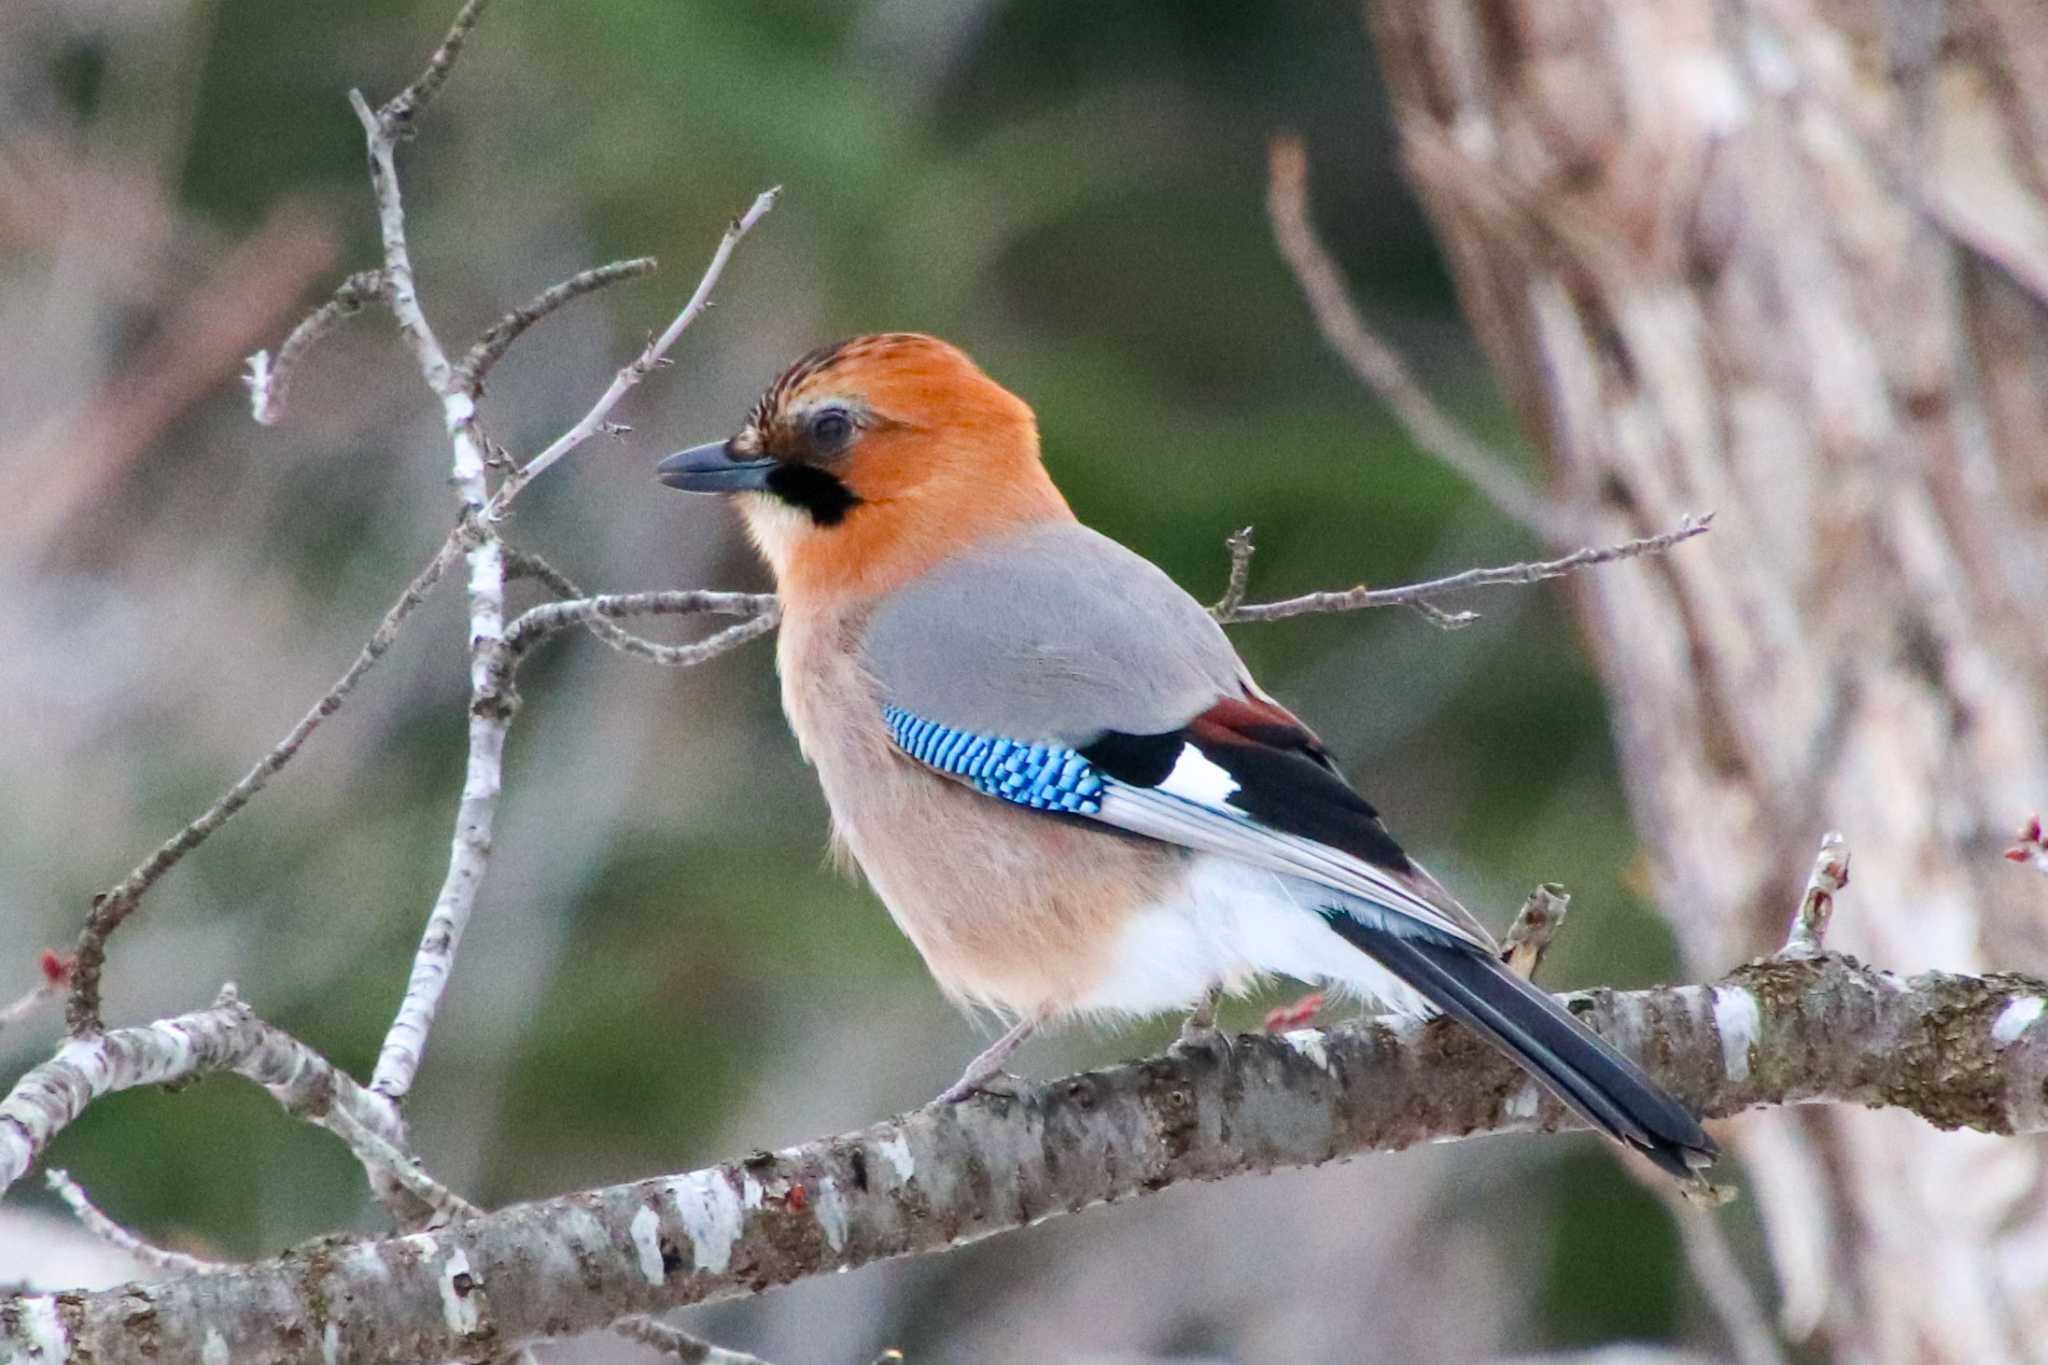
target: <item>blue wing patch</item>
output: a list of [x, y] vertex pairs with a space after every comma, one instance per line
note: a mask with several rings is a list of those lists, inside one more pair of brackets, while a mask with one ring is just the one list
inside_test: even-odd
[[1002, 737], [979, 734], [928, 721], [895, 706], [884, 706], [883, 716], [898, 746], [913, 759], [941, 772], [964, 778], [984, 793], [1036, 809], [1094, 816], [1101, 811], [1104, 780], [1086, 758], [1071, 748], [1049, 744], [1028, 744]]

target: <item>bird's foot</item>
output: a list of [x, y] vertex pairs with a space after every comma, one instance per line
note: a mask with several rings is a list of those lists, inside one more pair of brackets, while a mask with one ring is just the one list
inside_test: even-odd
[[1168, 1050], [1170, 1055], [1181, 1056], [1196, 1054], [1226, 1054], [1230, 1047], [1228, 1036], [1216, 1026], [1216, 1010], [1222, 993], [1220, 987], [1211, 987], [1184, 1020], [1177, 1037]]
[[1011, 1072], [999, 1069], [978, 1074], [971, 1069], [937, 1096], [932, 1103], [940, 1105], [954, 1104], [978, 1095], [1014, 1100], [1029, 1083], [1026, 1078]]
[[1040, 1016], [1027, 1014], [973, 1060], [958, 1080], [941, 1092], [934, 1103], [951, 1105], [978, 1093], [1015, 1097], [1017, 1089], [990, 1085], [991, 1081], [1006, 1080], [1022, 1087], [1023, 1080], [1003, 1070], [1003, 1063], [1036, 1028]]

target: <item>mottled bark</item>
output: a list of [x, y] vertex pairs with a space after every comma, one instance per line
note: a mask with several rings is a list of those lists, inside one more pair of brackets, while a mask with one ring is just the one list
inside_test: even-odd
[[[1858, 856], [1854, 912], [1843, 917], [1836, 944], [1904, 969], [2048, 968], [2044, 885], [1997, 855], [2048, 788], [2048, 642], [2037, 613], [2048, 535], [2048, 7], [2011, 0], [1889, 5], [1867, 0], [1632, 5], [1615, 0], [1459, 0], [1424, 6], [1381, 0], [1370, 7], [1412, 177], [1438, 229], [1468, 313], [1514, 404], [1549, 456], [1558, 500], [1588, 509], [1602, 538], [1637, 533], [1693, 510], [1718, 514], [1703, 553], [1661, 559], [1646, 573], [1580, 581], [1578, 595], [1615, 714], [1621, 760], [1662, 906], [1695, 968], [1710, 969], [1768, 943], [1822, 827], [1840, 827]], [[1745, 1126], [1736, 1149], [1756, 1174], [1793, 1331], [1821, 1330], [1845, 1359], [2048, 1360], [2048, 1202], [2040, 1144], [1970, 1143], [1889, 1115], [1845, 1108], [1770, 1115]]]
[[[1493, 1047], [1444, 1022], [1238, 1038], [1232, 1048], [1136, 1062], [1055, 1082], [1020, 1095], [924, 1109], [871, 1128], [705, 1170], [519, 1205], [430, 1232], [375, 1241], [324, 1239], [268, 1262], [146, 1286], [0, 1300], [0, 1358], [124, 1365], [156, 1359], [346, 1365], [487, 1359], [528, 1338], [593, 1328], [625, 1316], [742, 1295], [798, 1278], [950, 1247], [1058, 1215], [1168, 1187], [1482, 1133], [1567, 1127], [1569, 1120]], [[2016, 977], [1890, 976], [1840, 956], [1755, 962], [1714, 985], [1572, 996], [1572, 1008], [1709, 1116], [1820, 1099], [1906, 1108], [1937, 1124], [2005, 1133], [2048, 1130], [2048, 983]]]

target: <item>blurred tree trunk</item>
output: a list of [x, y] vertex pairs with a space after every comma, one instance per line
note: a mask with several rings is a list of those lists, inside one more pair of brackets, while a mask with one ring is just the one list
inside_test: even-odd
[[[1824, 828], [1846, 832], [1855, 874], [1830, 944], [1894, 969], [2048, 969], [2048, 882], [1999, 858], [2019, 822], [2048, 796], [2048, 639], [2041, 616], [2048, 494], [2048, 7], [2039, 0], [1771, 0], [1640, 5], [1624, 0], [1374, 0], [1371, 14], [1412, 177], [1442, 239], [1467, 311], [1523, 421], [1549, 454], [1555, 496], [1589, 512], [1588, 540], [1654, 532], [1689, 512], [1719, 513], [1705, 547], [1575, 582], [1615, 712], [1620, 758], [1662, 906], [1695, 970], [1709, 974], [1777, 943]], [[2048, 1360], [2048, 1206], [2040, 1143], [1943, 1134], [1904, 1114], [1831, 1108], [1754, 1115], [1736, 1139], [1765, 1216], [1792, 1332], [1819, 1331], [1845, 1360]]]

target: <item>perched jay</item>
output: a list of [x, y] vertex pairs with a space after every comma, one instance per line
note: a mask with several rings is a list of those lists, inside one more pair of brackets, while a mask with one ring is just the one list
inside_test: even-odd
[[766, 389], [737, 435], [662, 460], [661, 481], [685, 491], [736, 495], [749, 532], [774, 571], [784, 609], [778, 655], [785, 711], [831, 805], [836, 843], [856, 861], [949, 996], [1006, 1013], [1018, 1022], [941, 1098], [958, 1099], [982, 1085], [1035, 1025], [1063, 1015], [1143, 1015], [1190, 1007], [1271, 973], [1338, 985], [1406, 1011], [1448, 1014], [1502, 1048], [1583, 1118], [1683, 1178], [1716, 1152], [1694, 1117], [1545, 994], [1504, 968], [1485, 929], [1396, 843], [1311, 731], [1259, 688], [1210, 614], [1149, 561], [1080, 524], [1042, 466], [1033, 411], [948, 343], [916, 334], [856, 338], [806, 355]]

